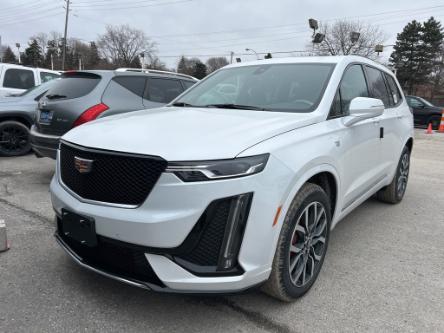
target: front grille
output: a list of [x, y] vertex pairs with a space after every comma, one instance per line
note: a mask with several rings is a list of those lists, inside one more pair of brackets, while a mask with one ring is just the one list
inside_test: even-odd
[[[66, 144], [61, 144], [60, 159], [60, 165], [61, 179], [66, 186], [82, 198], [90, 200], [108, 203], [136, 206], [142, 204], [145, 200], [166, 168], [167, 162], [160, 157], [122, 154], [104, 151], [92, 151], [76, 148]], [[93, 161], [91, 171], [87, 173], [80, 173], [75, 167], [75, 157]]]
[[98, 236], [98, 243], [97, 247], [90, 247], [83, 245], [72, 239], [59, 233], [59, 235], [72, 251], [82, 258], [85, 263], [93, 267], [114, 275], [139, 281], [154, 284], [161, 287], [165, 286], [157, 276], [148, 262], [142, 248], [134, 245], [110, 239], [102, 236]]

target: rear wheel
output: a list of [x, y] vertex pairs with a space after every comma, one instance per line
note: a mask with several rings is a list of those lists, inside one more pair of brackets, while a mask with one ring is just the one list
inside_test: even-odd
[[391, 183], [386, 187], [377, 192], [376, 196], [380, 201], [393, 204], [399, 203], [402, 200], [405, 193], [408, 181], [409, 172], [410, 168], [410, 149], [406, 146], [403, 150], [398, 164], [396, 173]]
[[31, 148], [29, 137], [29, 131], [28, 127], [21, 123], [16, 121], [5, 121], [0, 124], [0, 155], [7, 156], [18, 156], [23, 155], [29, 152]]
[[304, 295], [313, 285], [321, 269], [327, 249], [330, 225], [330, 206], [328, 196], [320, 186], [308, 182], [301, 189], [292, 202], [284, 221], [279, 238], [270, 277], [263, 288], [264, 292], [280, 300], [289, 302]]

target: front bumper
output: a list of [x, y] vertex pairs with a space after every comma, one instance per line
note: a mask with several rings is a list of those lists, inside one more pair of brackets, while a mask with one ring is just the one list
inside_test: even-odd
[[30, 135], [31, 147], [38, 157], [48, 157], [56, 160], [58, 147], [59, 146], [60, 136], [50, 135], [39, 133], [35, 125], [33, 125], [30, 131]]
[[61, 216], [63, 208], [79, 214], [91, 217], [95, 220], [96, 232], [99, 236], [137, 246], [152, 248], [172, 249], [180, 246], [191, 233], [197, 222], [211, 203], [216, 200], [250, 192], [254, 194], [238, 257], [238, 261], [243, 273], [235, 275], [207, 276], [198, 275], [180, 265], [167, 255], [147, 250], [144, 254], [148, 263], [161, 282], [162, 286], [143, 281], [139, 281], [101, 269], [84, 261], [59, 237], [59, 243], [81, 265], [113, 278], [147, 289], [195, 293], [228, 293], [244, 290], [261, 283], [267, 279], [270, 273], [275, 247], [280, 229], [272, 224], [277, 210], [282, 203], [288, 183], [292, 175], [291, 171], [278, 160], [270, 157], [267, 167], [262, 173], [247, 177], [207, 182], [185, 183], [171, 173], [163, 173], [152, 191], [142, 205], [132, 209], [107, 206], [85, 202], [69, 193], [61, 183], [58, 167], [51, 184], [52, 203], [57, 215]]

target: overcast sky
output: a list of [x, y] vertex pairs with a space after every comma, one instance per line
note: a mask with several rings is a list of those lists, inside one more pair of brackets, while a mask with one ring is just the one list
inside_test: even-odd
[[[347, 0], [326, 1], [312, 0], [151, 0], [72, 0], [68, 32], [68, 37], [75, 37], [87, 41], [95, 40], [99, 34], [103, 33], [107, 24], [127, 24], [144, 31], [157, 43], [158, 56], [170, 67], [175, 67], [181, 54], [199, 56], [204, 60], [210, 55], [226, 55], [233, 51], [239, 54], [245, 53], [245, 48], [251, 48], [258, 52], [267, 52], [304, 50], [310, 38], [307, 20], [312, 17], [322, 21], [344, 18], [354, 19], [379, 25], [388, 34], [386, 44], [393, 44], [397, 35], [406, 23], [414, 19], [423, 21], [432, 15], [439, 20], [444, 21], [444, 1], [425, 0], [421, 1], [409, 0], [373, 0], [369, 1]], [[26, 45], [30, 36], [39, 32], [63, 31], [64, 23], [64, 0], [0, 0], [0, 33], [3, 44], [13, 45], [17, 42]], [[244, 61], [255, 58], [253, 56], [241, 56]], [[387, 49], [383, 57], [387, 57], [392, 49]]]

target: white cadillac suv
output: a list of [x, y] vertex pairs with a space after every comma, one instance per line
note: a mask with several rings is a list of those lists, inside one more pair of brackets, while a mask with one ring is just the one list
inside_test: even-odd
[[413, 143], [413, 118], [396, 78], [388, 69], [370, 60], [355, 56], [340, 57], [306, 57], [268, 60], [230, 65], [212, 74], [165, 107], [104, 118], [75, 128], [63, 136], [58, 153], [57, 171], [50, 185], [57, 222], [56, 240], [78, 264], [109, 277], [150, 290], [187, 293], [231, 293], [261, 285], [267, 293], [285, 301], [291, 301], [309, 290], [320, 272], [327, 249], [330, 231], [341, 219], [375, 193], [383, 202], [397, 203], [403, 199], [408, 179], [410, 155]]

